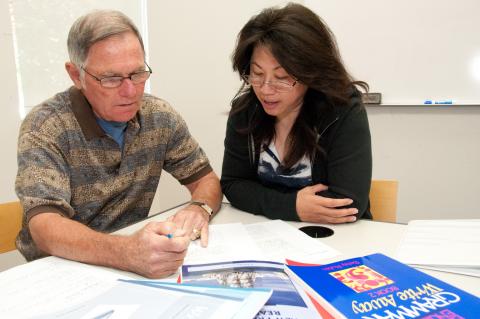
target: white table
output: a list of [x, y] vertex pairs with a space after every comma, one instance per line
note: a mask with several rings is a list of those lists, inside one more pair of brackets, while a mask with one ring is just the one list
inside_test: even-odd
[[[379, 252], [395, 258], [396, 250], [406, 228], [406, 225], [400, 224], [379, 222], [367, 220], [361, 220], [354, 223], [337, 225], [322, 225], [334, 229], [334, 234], [330, 237], [318, 239], [324, 243], [338, 250], [342, 254], [330, 260], [325, 260], [325, 263], [369, 254]], [[422, 270], [422, 271], [460, 288], [477, 296], [480, 296], [480, 278], [469, 276], [430, 270]], [[223, 204], [221, 210], [212, 220], [211, 224], [219, 224], [239, 222], [246, 224], [268, 220], [266, 217], [255, 215], [238, 210], [227, 204]], [[139, 229], [151, 221], [162, 221], [175, 213], [180, 206], [162, 213], [151, 216], [145, 220], [115, 232], [121, 234], [129, 234]], [[313, 224], [297, 222], [288, 222], [296, 228]], [[120, 274], [125, 272], [115, 270], [110, 271]]]
[[[387, 223], [368, 220], [359, 220], [358, 222], [338, 225], [322, 225], [334, 230], [333, 236], [317, 239], [341, 252], [342, 254], [330, 260], [325, 260], [326, 263], [375, 253], [382, 253], [391, 257], [395, 257], [396, 250], [406, 228], [404, 224]], [[477, 296], [480, 296], [480, 278], [476, 277], [437, 271], [430, 270], [418, 269]], [[246, 224], [268, 220], [267, 218], [259, 215], [255, 215], [238, 210], [229, 205], [224, 203], [221, 210], [214, 218], [210, 224], [219, 224], [239, 222]], [[151, 221], [160, 221], [164, 220], [175, 213], [180, 208], [178, 207], [162, 213], [150, 216], [148, 219], [128, 227], [117, 232], [123, 234], [129, 234], [141, 228], [147, 223]], [[313, 224], [298, 222], [290, 222], [288, 223], [297, 228]]]
[[[77, 299], [71, 300], [71, 290], [74, 286], [76, 296], [88, 296], [93, 297], [97, 294], [95, 290], [99, 287], [103, 289], [115, 282], [117, 278], [140, 278], [138, 275], [117, 270], [78, 263], [55, 257], [48, 257], [39, 261], [12, 268], [8, 272], [0, 272], [0, 289], [4, 304], [0, 304], [0, 318], [4, 309], [13, 308], [23, 316], [27, 316], [30, 310], [34, 310], [33, 315], [37, 315], [39, 310], [38, 298], [42, 296], [44, 301], [40, 304], [43, 308], [42, 313], [52, 312], [52, 308], [59, 310], [73, 302], [82, 302]], [[352, 224], [334, 225], [323, 225], [334, 230], [334, 234], [330, 237], [317, 239], [339, 251], [342, 255], [323, 261], [326, 263], [353, 257], [379, 252], [393, 257], [407, 225], [361, 220]], [[480, 278], [430, 270], [421, 270], [429, 274], [475, 295], [480, 297]], [[223, 204], [221, 211], [212, 220], [211, 224], [236, 223], [241, 222], [245, 224], [267, 221], [267, 218], [239, 211], [228, 204]], [[116, 232], [118, 234], [130, 234], [152, 221], [162, 221], [175, 213], [179, 206], [163, 213], [152, 216], [142, 221]], [[65, 272], [68, 267], [67, 278], [58, 279], [58, 270]], [[312, 225], [307, 223], [289, 222], [292, 226], [297, 227]], [[175, 280], [177, 273], [168, 279]], [[26, 299], [29, 303], [29, 307], [25, 308]], [[34, 279], [32, 284], [32, 275]]]

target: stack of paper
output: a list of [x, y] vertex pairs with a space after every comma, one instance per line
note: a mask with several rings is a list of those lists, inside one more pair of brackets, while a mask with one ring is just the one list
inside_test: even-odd
[[466, 219], [462, 220], [416, 220], [409, 222], [406, 232], [397, 252], [397, 258], [403, 262], [417, 267], [444, 271], [470, 275], [480, 277], [480, 219], [475, 219], [471, 220]]

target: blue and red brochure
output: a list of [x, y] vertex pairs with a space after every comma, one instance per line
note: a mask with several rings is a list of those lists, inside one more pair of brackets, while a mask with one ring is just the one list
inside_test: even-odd
[[240, 261], [233, 261], [191, 265], [183, 265], [181, 269], [181, 282], [197, 285], [220, 286], [248, 288], [265, 288], [272, 289], [273, 293], [262, 309], [255, 315], [255, 319], [319, 319], [320, 317], [311, 301], [303, 291], [297, 289], [285, 272], [283, 263], [269, 261], [251, 260], [244, 260]]
[[286, 265], [286, 273], [313, 297], [335, 318], [362, 319], [471, 319], [480, 318], [480, 298], [466, 292], [382, 254], [374, 254], [366, 256], [350, 259], [324, 265], [308, 266], [302, 266]]

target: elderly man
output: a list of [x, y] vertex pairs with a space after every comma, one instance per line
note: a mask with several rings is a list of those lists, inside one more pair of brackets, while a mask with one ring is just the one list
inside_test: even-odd
[[[152, 71], [145, 61], [143, 42], [138, 30], [128, 17], [118, 11], [96, 11], [79, 18], [71, 27], [68, 38], [69, 61], [64, 66], [75, 85], [37, 106], [30, 112], [22, 124], [19, 136], [16, 190], [24, 209], [23, 227], [17, 238], [17, 247], [28, 261], [49, 255], [135, 272], [148, 277], [162, 277], [173, 273], [182, 264], [190, 240], [201, 238], [202, 245], [207, 245], [209, 220], [218, 211], [221, 200], [221, 192], [218, 178], [213, 171], [205, 154], [190, 134], [184, 120], [166, 101], [144, 93], [144, 86]], [[177, 213], [168, 223], [152, 222], [131, 236], [118, 236], [107, 233], [143, 219], [148, 215], [163, 168], [191, 191], [192, 203]]]

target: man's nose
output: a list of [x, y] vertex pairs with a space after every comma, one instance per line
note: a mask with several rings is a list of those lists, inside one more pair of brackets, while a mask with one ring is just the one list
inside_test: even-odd
[[120, 86], [119, 91], [121, 96], [131, 97], [136, 95], [136, 91], [137, 89], [134, 83], [128, 78], [124, 78]]

